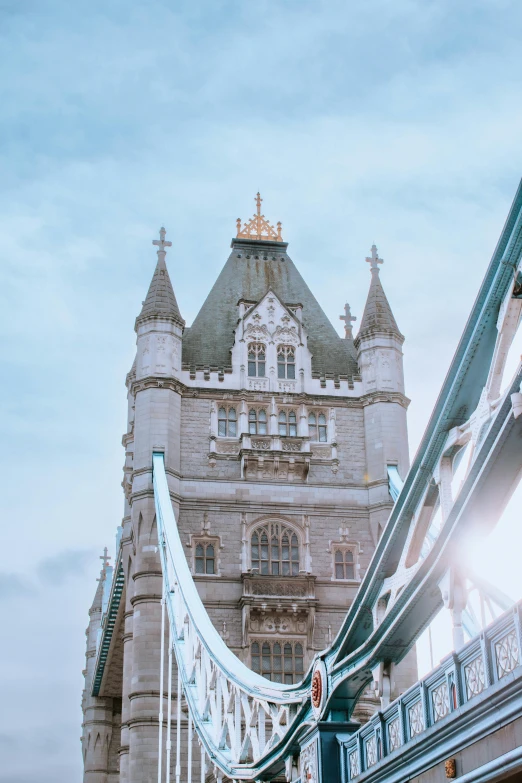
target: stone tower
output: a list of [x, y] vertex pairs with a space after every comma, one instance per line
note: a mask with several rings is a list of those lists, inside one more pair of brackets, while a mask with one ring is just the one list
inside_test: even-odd
[[362, 382], [362, 392], [365, 402], [363, 410], [367, 461], [367, 479], [369, 491], [370, 523], [374, 539], [378, 541], [389, 512], [387, 490], [381, 482], [387, 477], [387, 467], [396, 466], [401, 476], [405, 476], [409, 468], [409, 461], [406, 413], [408, 402], [405, 396], [402, 346], [404, 338], [399, 330], [380, 280], [379, 266], [384, 261], [378, 257], [377, 248], [373, 244], [370, 257], [365, 260], [370, 264], [371, 283], [359, 331], [355, 341]]
[[127, 379], [128, 405], [124, 476], [125, 511], [107, 603], [100, 613], [97, 647], [89, 647], [92, 662], [85, 679], [89, 710], [121, 703], [121, 718], [113, 710], [103, 718], [118, 736], [119, 776], [114, 778], [109, 762], [101, 758], [96, 773], [85, 763], [85, 782], [156, 783], [160, 701], [160, 651], [162, 586], [152, 487], [152, 451], [163, 451], [171, 496], [188, 563], [212, 621], [234, 653], [255, 670], [278, 682], [300, 681], [315, 653], [330, 644], [354, 597], [393, 502], [388, 490], [388, 465], [396, 466], [403, 479], [408, 465], [406, 418], [401, 346], [403, 341], [374, 268], [367, 304], [355, 343], [348, 309], [344, 340], [338, 335], [292, 261], [279, 223], [275, 229], [262, 214], [259, 193], [253, 219], [238, 224], [230, 255], [191, 327], [185, 328], [165, 263], [166, 243], [163, 228], [157, 241], [158, 261], [146, 299], [136, 321], [137, 355]]

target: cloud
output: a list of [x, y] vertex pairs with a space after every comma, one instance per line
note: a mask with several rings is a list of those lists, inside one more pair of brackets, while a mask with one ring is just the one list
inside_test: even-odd
[[96, 559], [96, 553], [94, 549], [88, 549], [84, 550], [67, 550], [58, 554], [43, 559], [36, 567], [36, 571], [42, 583], [51, 586], [62, 586], [72, 578], [78, 578], [84, 575], [88, 566]]
[[[43, 736], [55, 755], [15, 753], [0, 736], [0, 781], [65, 783], [82, 778], [78, 738], [86, 624], [104, 544], [110, 545], [122, 514], [121, 441], [126, 409], [124, 379], [134, 357], [134, 323], [156, 262], [151, 242], [163, 223], [173, 244], [167, 258], [180, 309], [190, 325], [225, 260], [236, 218], [253, 212], [253, 195], [260, 188], [267, 218], [283, 221], [283, 233], [295, 262], [335, 325], [346, 300], [360, 320], [370, 279], [363, 259], [374, 240], [385, 260], [382, 281], [405, 339], [405, 362], [412, 452], [417, 445], [506, 215], [522, 169], [519, 79], [522, 57], [518, 39], [522, 6], [517, 0], [478, 0], [474, 4], [437, 0], [287, 0], [283, 2], [132, 0], [4, 0], [0, 5], [1, 170], [0, 217], [0, 360], [7, 382], [0, 386], [0, 472], [4, 480], [0, 594], [11, 632], [0, 650], [0, 685], [4, 698], [0, 733], [20, 738], [19, 747], [34, 746], [34, 738]], [[49, 727], [49, 702], [66, 723]], [[31, 596], [22, 615], [14, 598]]]
[[[33, 591], [30, 584], [29, 580], [15, 573], [0, 572], [0, 601], [9, 600], [26, 597], [30, 595]], [[2, 740], [0, 735], [0, 745]]]

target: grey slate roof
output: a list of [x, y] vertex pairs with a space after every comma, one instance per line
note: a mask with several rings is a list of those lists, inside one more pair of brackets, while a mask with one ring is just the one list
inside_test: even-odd
[[184, 366], [227, 368], [231, 365], [231, 352], [234, 342], [234, 333], [238, 319], [238, 301], [242, 299], [258, 303], [271, 288], [284, 304], [303, 304], [302, 319], [308, 338], [308, 345], [312, 355], [312, 371], [319, 374], [354, 376], [358, 373], [357, 357], [353, 341], [340, 338], [317, 301], [299, 273], [286, 251], [287, 243], [233, 239], [232, 252], [191, 327], [184, 331], [182, 357]]
[[178, 306], [171, 282], [165, 262], [165, 257], [159, 256], [158, 260], [149, 288], [147, 295], [143, 303], [142, 309], [137, 319], [136, 323], [151, 317], [166, 317], [171, 318], [182, 325], [184, 325]]
[[369, 291], [359, 331], [356, 340], [359, 341], [361, 337], [376, 332], [392, 332], [403, 339], [398, 327], [381, 283], [378, 270], [372, 270], [372, 277]]

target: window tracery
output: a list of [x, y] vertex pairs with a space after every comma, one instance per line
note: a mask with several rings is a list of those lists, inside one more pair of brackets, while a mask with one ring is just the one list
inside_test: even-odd
[[291, 684], [302, 679], [304, 672], [304, 649], [302, 642], [257, 640], [251, 643], [251, 666], [253, 671], [274, 682]]
[[257, 342], [248, 344], [248, 377], [265, 377], [266, 363], [266, 348], [265, 344]]
[[295, 347], [288, 345], [279, 345], [277, 348], [277, 357], [278, 379], [290, 379], [295, 380]]
[[298, 574], [300, 566], [300, 543], [297, 533], [292, 529], [285, 526], [278, 522], [271, 522], [255, 528], [251, 536], [251, 568], [262, 575], [289, 576]]
[[280, 436], [284, 436], [297, 437], [297, 417], [295, 411], [280, 411], [278, 418], [278, 430]]
[[225, 407], [220, 407], [218, 411], [218, 437], [236, 437], [237, 433], [237, 413], [234, 407], [227, 408]]
[[326, 414], [321, 411], [311, 411], [308, 418], [310, 441], [321, 442], [327, 443], [328, 438], [327, 421]]
[[249, 430], [249, 434], [254, 435], [267, 435], [267, 414], [265, 409], [259, 409], [251, 408], [249, 411], [248, 422]]

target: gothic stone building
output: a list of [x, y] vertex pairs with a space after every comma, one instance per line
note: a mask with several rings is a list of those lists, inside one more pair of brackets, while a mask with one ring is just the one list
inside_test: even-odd
[[[351, 311], [345, 307], [345, 338], [340, 338], [290, 258], [279, 224], [276, 231], [261, 214], [258, 194], [256, 215], [237, 230], [227, 261], [191, 327], [185, 326], [166, 265], [165, 230], [156, 241], [158, 260], [145, 301], [135, 323], [137, 354], [128, 376], [128, 427], [123, 437], [125, 510], [113, 568], [104, 562], [87, 632], [83, 736], [84, 780], [90, 783], [154, 783], [157, 779], [160, 641], [162, 585], [151, 474], [152, 450], [163, 450], [172, 501], [194, 579], [212, 620], [233, 652], [253, 669], [278, 682], [299, 681], [316, 653], [329, 645], [355, 595], [392, 506], [388, 476], [390, 466], [404, 478], [409, 467], [402, 348], [403, 340], [380, 281], [377, 251], [372, 247], [370, 289], [357, 337], [353, 340]], [[417, 678], [412, 657], [395, 679], [396, 691]], [[364, 718], [364, 700], [358, 716]]]

